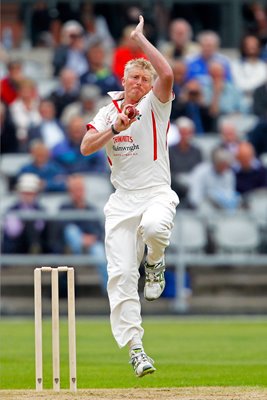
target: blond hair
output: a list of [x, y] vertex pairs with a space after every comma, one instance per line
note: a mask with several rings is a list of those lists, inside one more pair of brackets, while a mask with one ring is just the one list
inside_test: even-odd
[[127, 77], [128, 74], [130, 70], [131, 70], [134, 68], [139, 68], [144, 70], [149, 73], [152, 82], [155, 79], [156, 73], [150, 61], [147, 60], [143, 58], [135, 58], [137, 59], [133, 59], [127, 62], [124, 69], [124, 77]]

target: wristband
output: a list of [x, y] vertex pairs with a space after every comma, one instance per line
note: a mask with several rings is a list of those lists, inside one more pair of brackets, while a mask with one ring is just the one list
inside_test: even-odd
[[118, 135], [120, 132], [115, 129], [113, 124], [112, 123], [111, 128], [113, 135]]

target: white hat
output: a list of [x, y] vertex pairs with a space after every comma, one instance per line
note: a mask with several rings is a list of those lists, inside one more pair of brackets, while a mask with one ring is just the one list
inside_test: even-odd
[[34, 174], [30, 173], [26, 173], [22, 175], [19, 178], [17, 186], [17, 190], [21, 192], [30, 192], [35, 193], [39, 191], [40, 189], [40, 180], [38, 176]]

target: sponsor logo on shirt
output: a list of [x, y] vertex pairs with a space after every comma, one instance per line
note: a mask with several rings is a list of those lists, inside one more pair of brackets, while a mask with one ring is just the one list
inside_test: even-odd
[[136, 151], [140, 149], [139, 145], [134, 143], [133, 138], [133, 137], [128, 135], [126, 136], [117, 136], [113, 138], [113, 143], [114, 143], [112, 147], [114, 154], [114, 156], [128, 156], [137, 155]]

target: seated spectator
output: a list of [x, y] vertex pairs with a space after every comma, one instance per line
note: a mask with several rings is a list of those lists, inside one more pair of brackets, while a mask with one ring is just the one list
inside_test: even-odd
[[50, 159], [50, 151], [43, 142], [39, 140], [36, 140], [31, 143], [30, 148], [31, 153], [32, 157], [32, 161], [27, 165], [23, 166], [19, 172], [19, 176], [26, 173], [31, 173], [36, 175], [40, 178], [41, 182], [41, 187], [42, 191], [47, 192], [62, 192], [66, 191], [66, 173], [62, 166], [53, 160]]
[[5, 104], [9, 106], [13, 101], [17, 99], [18, 95], [18, 90], [20, 82], [25, 78], [23, 73], [23, 69], [22, 62], [19, 60], [13, 60], [7, 63], [8, 74], [0, 81], [0, 98]]
[[58, 77], [62, 69], [66, 68], [70, 69], [79, 77], [87, 71], [88, 67], [86, 58], [85, 53], [85, 45], [84, 30], [81, 24], [74, 20], [69, 20], [62, 25], [61, 36], [61, 44], [55, 49], [52, 62], [54, 69], [54, 75]]
[[[97, 265], [101, 281], [101, 286], [104, 293], [106, 291], [107, 279], [107, 268], [105, 258], [105, 253], [103, 241], [103, 229], [98, 219], [89, 220], [86, 218], [82, 220], [78, 219], [76, 220], [74, 215], [73, 220], [65, 222], [62, 227], [63, 234], [58, 236], [64, 238], [64, 244], [70, 249], [73, 254], [80, 254], [85, 253], [90, 255], [97, 256], [103, 259]], [[70, 197], [70, 201], [64, 204], [60, 208], [60, 210], [76, 211], [95, 211], [94, 207], [87, 204], [85, 190], [85, 183], [83, 177], [79, 175], [73, 175], [68, 178], [68, 190]]]
[[[238, 135], [237, 128], [236, 124], [229, 118], [225, 117], [219, 121], [218, 125], [218, 129], [220, 136], [221, 143], [220, 141], [219, 147], [221, 147], [227, 150], [235, 157], [236, 154], [238, 150], [240, 143], [240, 139]], [[234, 163], [234, 159], [233, 157], [233, 161]]]
[[72, 103], [65, 108], [61, 116], [61, 121], [64, 126], [68, 126], [71, 119], [75, 116], [82, 116], [84, 119], [84, 127], [88, 121], [92, 120], [96, 113], [99, 107], [99, 103], [101, 98], [100, 90], [98, 86], [91, 84], [89, 84], [82, 87], [80, 92], [79, 101]]
[[75, 72], [68, 68], [64, 68], [60, 73], [60, 79], [58, 88], [52, 92], [49, 98], [52, 100], [55, 105], [56, 109], [56, 118], [60, 118], [63, 111], [65, 107], [74, 102], [78, 100], [79, 96], [80, 85], [78, 77]]
[[7, 153], [17, 153], [19, 148], [19, 144], [16, 135], [16, 130], [15, 125], [10, 115], [9, 109], [3, 104], [5, 103], [0, 102], [0, 140], [1, 138], [0, 144], [1, 152], [2, 154]]
[[260, 86], [267, 81], [267, 68], [266, 64], [260, 57], [260, 43], [259, 39], [255, 36], [251, 34], [246, 34], [243, 38], [241, 42], [240, 51], [240, 57], [238, 60], [234, 60], [232, 64], [233, 79], [237, 86], [242, 92], [243, 96], [246, 96], [247, 101], [249, 105], [251, 105], [253, 94], [256, 88]]
[[104, 154], [103, 150], [98, 151], [88, 156], [82, 156], [80, 149], [81, 142], [85, 132], [85, 128], [84, 121], [83, 117], [77, 116], [73, 116], [70, 120], [69, 124], [66, 129], [67, 133], [67, 137], [65, 141], [57, 145], [53, 150], [53, 158], [59, 162], [66, 169], [69, 174], [81, 172], [85, 173], [88, 172], [107, 173], [107, 165], [106, 158]]
[[41, 118], [40, 123], [33, 127], [29, 129], [29, 142], [38, 139], [42, 141], [47, 147], [51, 151], [54, 147], [60, 143], [64, 142], [66, 134], [64, 128], [61, 123], [57, 120], [55, 115], [56, 113], [54, 103], [50, 100], [45, 99], [40, 102], [39, 109], [39, 113]]
[[202, 161], [202, 157], [200, 149], [199, 149], [191, 143], [192, 137], [193, 139], [195, 129], [193, 121], [186, 117], [181, 117], [176, 120], [176, 125], [178, 129], [179, 133], [179, 140], [177, 144], [169, 147], [170, 166], [172, 181], [172, 188], [178, 195], [181, 201], [185, 198], [187, 190], [187, 185], [183, 178], [183, 174], [191, 172], [194, 167]]
[[235, 173], [236, 179], [236, 190], [242, 195], [249, 192], [259, 188], [267, 187], [267, 170], [255, 156], [255, 152], [253, 147], [250, 143], [246, 142], [242, 142], [239, 146], [236, 156], [236, 163], [233, 168]]
[[41, 119], [38, 107], [39, 107], [39, 100], [37, 96], [37, 88], [35, 82], [29, 78], [25, 78], [20, 82], [18, 90], [18, 96], [16, 100], [14, 100], [10, 106], [10, 110], [11, 116], [16, 128], [16, 136], [18, 140], [19, 144], [19, 151], [23, 152], [27, 151], [28, 145], [28, 141], [29, 129], [34, 126], [40, 123]]
[[119, 91], [123, 89], [121, 83], [106, 64], [106, 58], [105, 49], [103, 43], [99, 41], [91, 44], [86, 53], [89, 67], [89, 69], [86, 73], [81, 76], [81, 84], [84, 85], [85, 84], [96, 85], [100, 88], [102, 97], [104, 96], [110, 91]]
[[213, 61], [208, 64], [208, 76], [201, 81], [202, 85], [205, 102], [209, 107], [211, 115], [212, 115], [216, 118], [222, 115], [228, 114], [245, 113], [249, 111], [247, 105], [244, 103], [241, 92], [233, 82], [226, 79], [225, 76], [225, 71], [223, 65], [219, 62]]
[[139, 58], [147, 58], [145, 54], [140, 50], [135, 41], [131, 39], [131, 33], [135, 27], [128, 25], [123, 30], [122, 37], [119, 45], [114, 50], [112, 68], [113, 73], [118, 79], [120, 83], [123, 77], [125, 64], [132, 59]]
[[41, 219], [28, 220], [24, 220], [15, 214], [16, 211], [24, 211], [30, 213], [36, 211], [45, 211], [39, 204], [38, 199], [38, 195], [40, 188], [40, 180], [35, 174], [24, 174], [20, 176], [17, 187], [18, 199], [14, 205], [6, 211], [6, 217], [4, 221], [3, 229], [2, 252], [8, 254], [45, 253], [49, 251], [47, 229], [47, 225], [45, 221]]
[[179, 98], [183, 88], [187, 81], [187, 67], [186, 63], [182, 60], [180, 59], [176, 59], [178, 60], [173, 61], [171, 65], [172, 65], [172, 68], [174, 76], [173, 90], [175, 97], [175, 101], [179, 101]]
[[245, 18], [246, 22], [245, 30], [255, 35], [259, 38], [261, 44], [262, 52], [262, 58], [267, 62], [267, 53], [265, 52], [267, 49], [267, 10], [265, 2], [256, 1], [244, 3], [243, 8], [243, 14]]
[[216, 208], [228, 210], [235, 210], [240, 204], [240, 197], [236, 190], [235, 175], [231, 168], [232, 161], [232, 157], [231, 153], [224, 149], [220, 148], [215, 148], [212, 153], [212, 157], [211, 161], [203, 162], [195, 167], [190, 177], [188, 195], [188, 201], [190, 206], [197, 209], [201, 207], [204, 203], [208, 203]]
[[248, 140], [253, 146], [255, 150], [258, 157], [264, 153], [267, 153], [267, 117], [257, 123], [255, 127], [247, 133], [247, 136]]
[[[266, 77], [266, 81], [260, 86], [255, 89], [253, 95], [252, 105], [253, 113], [259, 117], [260, 118], [267, 118], [267, 79]], [[267, 63], [266, 65], [266, 70], [267, 68]]]
[[230, 62], [227, 57], [223, 55], [219, 52], [220, 42], [220, 38], [215, 32], [211, 31], [203, 31], [198, 35], [197, 40], [200, 46], [200, 53], [188, 59], [188, 78], [191, 79], [196, 78], [201, 79], [208, 76], [208, 66], [211, 61], [216, 61], [222, 64], [224, 68], [225, 76], [226, 80], [231, 80], [232, 78]]
[[195, 126], [195, 132], [200, 135], [209, 132], [214, 132], [216, 125], [216, 119], [212, 117], [210, 113], [209, 108], [204, 102], [203, 93], [201, 85], [199, 81], [194, 78], [186, 83], [181, 91], [180, 95], [178, 99], [173, 101], [171, 116], [171, 120], [174, 120], [181, 116], [185, 116], [189, 118], [194, 122]]
[[165, 55], [165, 57], [169, 59], [170, 62], [178, 58], [184, 58], [190, 55], [195, 54], [199, 52], [199, 45], [192, 41], [193, 34], [191, 25], [185, 19], [179, 18], [174, 20], [170, 23], [169, 30], [169, 41], [164, 43], [160, 48], [161, 53]]
[[103, 15], [96, 15], [94, 11], [94, 5], [90, 2], [84, 2], [81, 6], [81, 21], [83, 25], [85, 33], [85, 44], [86, 48], [91, 47], [91, 45], [97, 41], [101, 40], [103, 44], [104, 48], [104, 52], [109, 56], [111, 51], [112, 52], [115, 45], [115, 42], [111, 34], [106, 20]]

